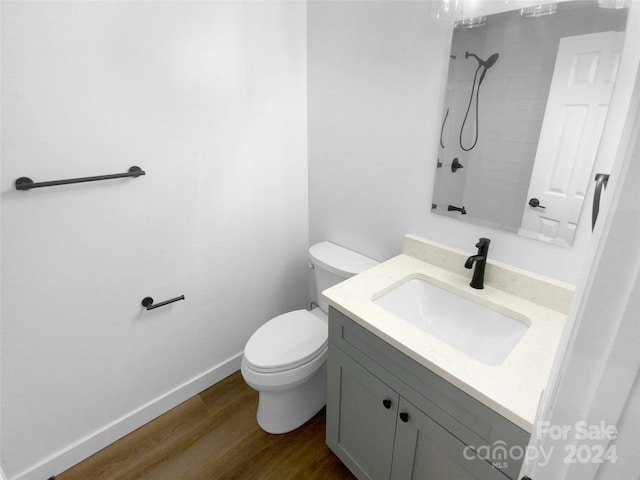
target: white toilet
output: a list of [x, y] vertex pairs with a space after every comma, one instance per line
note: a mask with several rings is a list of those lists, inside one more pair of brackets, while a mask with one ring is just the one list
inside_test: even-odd
[[328, 332], [328, 305], [321, 297], [320, 292], [350, 277], [378, 264], [375, 260], [326, 241], [313, 245], [309, 250], [309, 259], [314, 272], [317, 293], [316, 303], [320, 306], [309, 311], [302, 309], [280, 315], [268, 321], [255, 332], [246, 344], [241, 366], [241, 372], [247, 384], [259, 392], [257, 420], [262, 429], [270, 433], [279, 434], [294, 430], [312, 418], [326, 403], [326, 367]]

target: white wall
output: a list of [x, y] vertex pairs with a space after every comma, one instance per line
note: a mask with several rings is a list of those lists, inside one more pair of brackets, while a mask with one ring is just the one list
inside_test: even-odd
[[[236, 368], [245, 341], [270, 316], [307, 305], [306, 251], [308, 244], [306, 134], [306, 4], [284, 2], [2, 2], [2, 306], [1, 382], [2, 466], [9, 478], [45, 478], [55, 473]], [[136, 164], [146, 171], [146, 177], [19, 191], [14, 190], [13, 181], [23, 175], [39, 181], [122, 172]], [[146, 313], [139, 304], [148, 295], [159, 301], [183, 294], [187, 300]]]
[[403, 235], [408, 232], [419, 233], [417, 227], [430, 218], [431, 191], [435, 166], [451, 30], [443, 23], [430, 21], [428, 2], [391, 2], [310, 2], [308, 7], [308, 101], [310, 226], [310, 242], [328, 239], [381, 260], [399, 252]]
[[[390, 1], [386, 2], [310, 2], [308, 9], [308, 57], [310, 241], [329, 239], [381, 260], [400, 253], [402, 235], [412, 233], [468, 251], [475, 251], [474, 245], [480, 236], [492, 238], [490, 258], [567, 282], [576, 284], [590, 239], [590, 223], [583, 221], [573, 247], [568, 249], [521, 237], [514, 234], [469, 224], [432, 214], [430, 210], [443, 109], [443, 102], [452, 29], [450, 24], [431, 19], [429, 2]], [[493, 3], [492, 8], [510, 8]], [[476, 14], [469, 9], [466, 16]]]

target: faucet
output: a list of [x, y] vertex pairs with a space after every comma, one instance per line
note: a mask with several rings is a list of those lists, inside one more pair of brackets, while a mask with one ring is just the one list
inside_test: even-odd
[[453, 205], [449, 205], [447, 209], [449, 211], [456, 211], [460, 212], [461, 215], [465, 215], [466, 214], [466, 210], [464, 206], [460, 207], [457, 207]]
[[490, 239], [486, 238], [480, 238], [476, 246], [478, 249], [478, 253], [468, 258], [465, 263], [465, 268], [471, 269], [475, 262], [475, 268], [470, 285], [472, 288], [479, 289], [484, 289], [484, 275]]

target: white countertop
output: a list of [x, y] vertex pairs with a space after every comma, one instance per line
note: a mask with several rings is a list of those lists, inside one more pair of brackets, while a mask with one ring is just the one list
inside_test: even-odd
[[[416, 361], [525, 430], [531, 432], [540, 398], [546, 385], [566, 317], [565, 313], [486, 284], [484, 289], [476, 290], [469, 286], [471, 274], [461, 275], [406, 254], [402, 254], [324, 291], [323, 295], [329, 304]], [[527, 331], [502, 364], [495, 366], [486, 365], [461, 352], [373, 303], [371, 299], [376, 299], [409, 278], [416, 277], [429, 280], [454, 292], [482, 303], [496, 304], [527, 317], [531, 322]], [[568, 286], [559, 286], [569, 291], [569, 299], [572, 291]]]

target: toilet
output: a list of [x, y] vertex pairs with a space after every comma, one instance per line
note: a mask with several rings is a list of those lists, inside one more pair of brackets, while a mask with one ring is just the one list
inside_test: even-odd
[[241, 372], [247, 384], [259, 392], [257, 420], [261, 428], [267, 432], [275, 434], [287, 433], [301, 426], [315, 415], [326, 403], [326, 368], [328, 333], [328, 306], [321, 296], [322, 291], [346, 279], [378, 264], [375, 260], [325, 240], [310, 247], [309, 252], [310, 265], [313, 269], [316, 286], [316, 307], [309, 311], [304, 309], [288, 312], [269, 320], [254, 333], [246, 344], [241, 365]]

